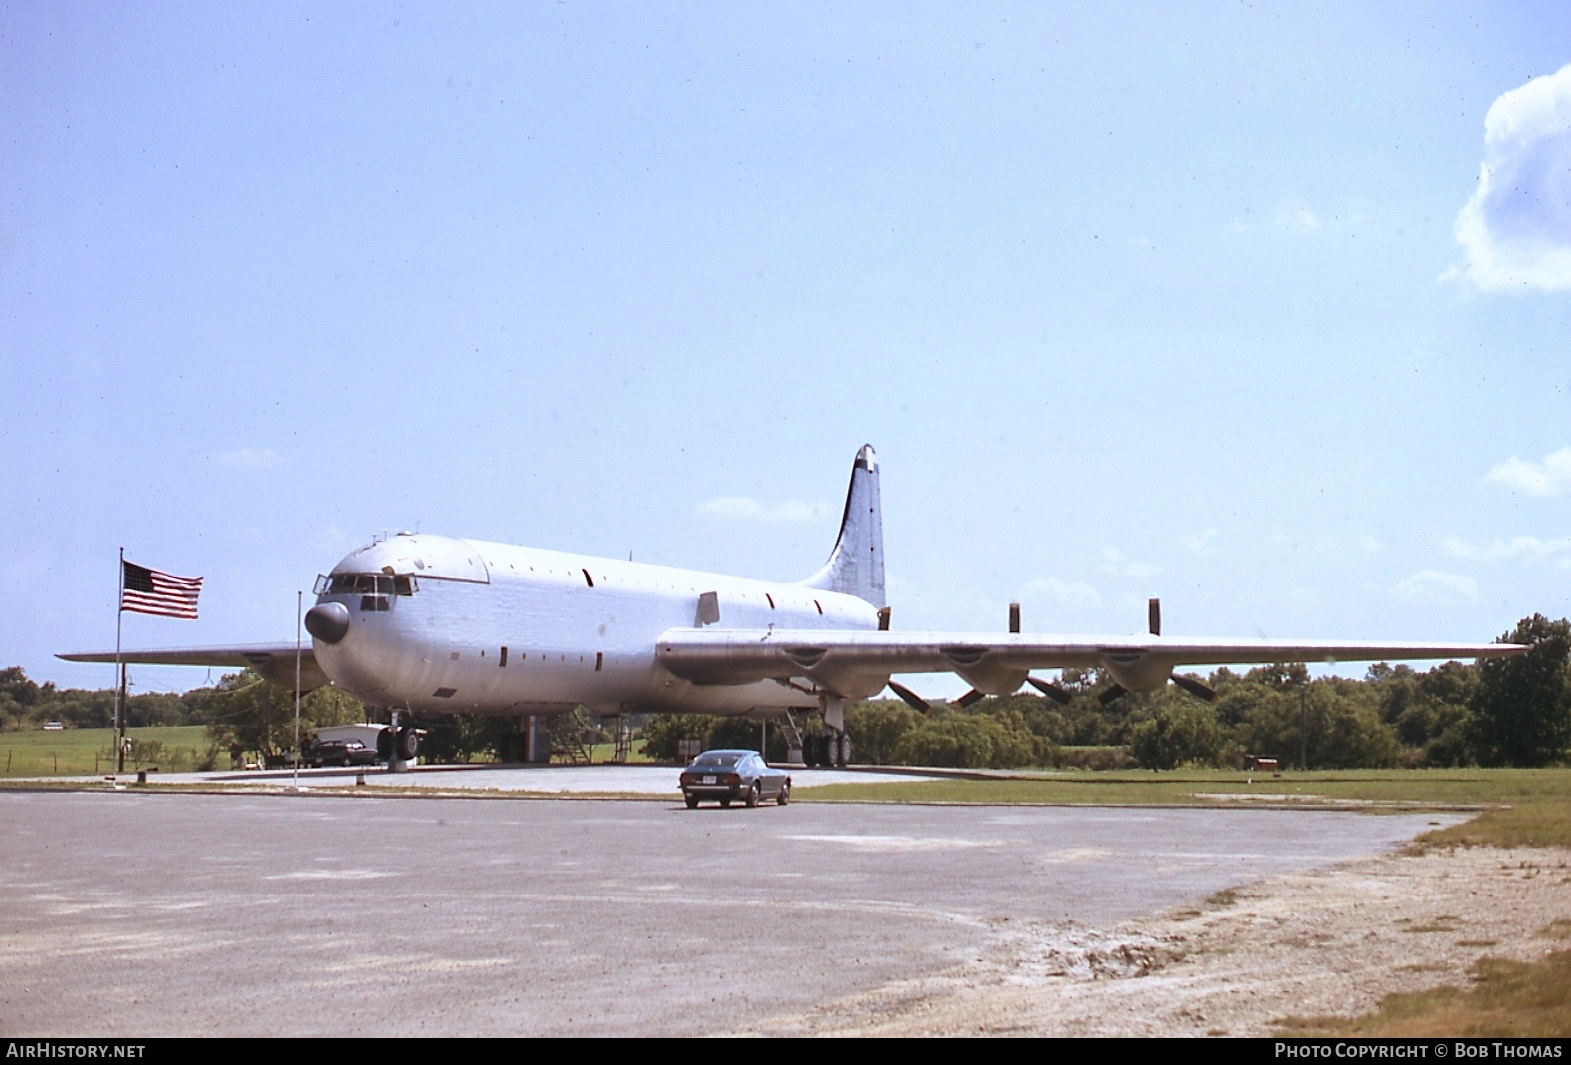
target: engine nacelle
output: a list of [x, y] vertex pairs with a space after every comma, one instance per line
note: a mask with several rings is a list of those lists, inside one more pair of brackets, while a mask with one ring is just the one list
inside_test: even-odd
[[1119, 685], [1131, 692], [1151, 692], [1164, 688], [1174, 668], [1173, 663], [1160, 656], [1141, 651], [1106, 651], [1101, 654], [1102, 665]]

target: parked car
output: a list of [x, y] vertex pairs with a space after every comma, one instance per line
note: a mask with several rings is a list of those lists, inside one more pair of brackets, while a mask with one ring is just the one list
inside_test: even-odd
[[320, 741], [314, 744], [304, 752], [303, 765], [316, 767], [331, 766], [373, 765], [378, 762], [377, 752], [358, 741]]
[[681, 774], [680, 782], [687, 807], [693, 810], [701, 800], [717, 800], [723, 808], [740, 799], [750, 807], [756, 807], [760, 801], [772, 799], [780, 805], [788, 804], [792, 778], [782, 770], [769, 766], [757, 752], [746, 750], [713, 750], [699, 754]]

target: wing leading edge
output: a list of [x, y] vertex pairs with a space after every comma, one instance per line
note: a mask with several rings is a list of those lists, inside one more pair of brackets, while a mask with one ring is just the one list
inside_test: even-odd
[[[122, 651], [118, 660], [129, 664], [146, 664], [253, 668], [270, 682], [291, 690], [295, 686], [296, 646], [291, 644], [247, 645], [215, 647]], [[312, 648], [306, 645], [300, 655], [301, 691], [311, 691], [330, 682], [317, 663]], [[117, 660], [115, 651], [59, 654], [58, 658], [71, 662], [113, 663]]]
[[1240, 638], [1173, 638], [1158, 636], [1076, 636], [947, 632], [695, 630], [677, 629], [661, 635], [656, 657], [673, 674], [697, 684], [738, 684], [767, 679], [806, 678], [846, 698], [864, 698], [880, 692], [892, 673], [946, 672], [958, 674], [980, 692], [999, 695], [1017, 692], [1031, 670], [1070, 667], [1106, 669], [1129, 690], [1155, 690], [1179, 667], [1285, 662], [1396, 661], [1416, 659], [1468, 659], [1521, 653], [1526, 647], [1510, 644], [1450, 644], [1382, 641], [1274, 640]]

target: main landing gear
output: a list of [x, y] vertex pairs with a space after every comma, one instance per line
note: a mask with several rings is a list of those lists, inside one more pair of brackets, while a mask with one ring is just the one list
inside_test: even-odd
[[398, 723], [399, 712], [395, 710], [390, 712], [391, 725], [381, 731], [377, 739], [377, 755], [386, 761], [388, 771], [394, 773], [407, 772], [411, 761], [417, 758], [420, 748], [420, 730], [411, 725], [400, 727]]
[[851, 761], [851, 743], [849, 735], [845, 732], [803, 736], [803, 757], [807, 767], [844, 768]]

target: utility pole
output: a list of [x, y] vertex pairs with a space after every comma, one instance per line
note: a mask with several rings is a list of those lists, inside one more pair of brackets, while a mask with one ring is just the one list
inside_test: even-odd
[[1307, 737], [1306, 714], [1306, 696], [1308, 683], [1307, 679], [1300, 687], [1300, 770], [1304, 772], [1307, 768]]

